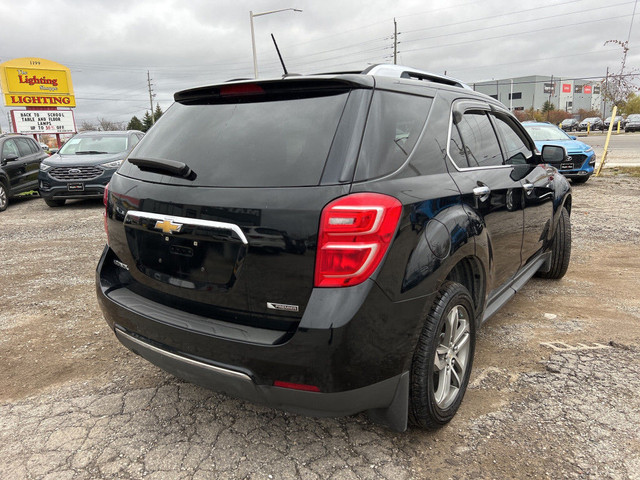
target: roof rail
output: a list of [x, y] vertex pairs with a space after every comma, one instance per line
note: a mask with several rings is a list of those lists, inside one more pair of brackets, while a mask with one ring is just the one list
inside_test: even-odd
[[473, 90], [471, 87], [457, 79], [443, 75], [436, 74], [404, 66], [389, 64], [379, 64], [373, 65], [361, 72], [363, 74], [383, 76], [398, 78], [406, 78], [423, 80], [438, 83], [459, 87], [469, 90]]

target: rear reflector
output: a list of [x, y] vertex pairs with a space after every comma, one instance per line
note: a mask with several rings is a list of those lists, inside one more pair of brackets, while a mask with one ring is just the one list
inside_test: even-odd
[[319, 387], [313, 385], [299, 384], [281, 381], [274, 381], [274, 386], [278, 387], [291, 389], [304, 391], [315, 392], [320, 392]]
[[342, 197], [328, 204], [323, 210], [321, 217], [314, 280], [314, 287], [342, 287], [356, 285], [366, 280], [376, 270], [385, 254], [396, 230], [402, 209], [401, 203], [393, 197], [375, 193], [358, 193]]

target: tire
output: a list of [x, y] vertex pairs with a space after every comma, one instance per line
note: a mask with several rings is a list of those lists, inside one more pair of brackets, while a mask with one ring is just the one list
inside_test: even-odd
[[66, 200], [64, 199], [47, 199], [45, 198], [44, 200], [47, 206], [52, 207], [52, 208], [56, 207], [60, 207], [64, 205]]
[[6, 184], [2, 181], [0, 181], [0, 211], [3, 211], [7, 209], [8, 203], [9, 194], [8, 193], [8, 189], [6, 188]]
[[455, 415], [463, 399], [469, 380], [475, 348], [475, 316], [472, 298], [466, 288], [459, 283], [447, 282], [442, 286], [430, 311], [426, 318], [414, 353], [411, 368], [409, 407], [409, 421], [416, 426], [429, 429], [440, 428], [449, 422]]
[[571, 252], [571, 227], [569, 214], [563, 206], [561, 212], [551, 246], [552, 255], [551, 262], [551, 269], [547, 272], [536, 272], [538, 277], [550, 279], [559, 279], [564, 276], [568, 268]]

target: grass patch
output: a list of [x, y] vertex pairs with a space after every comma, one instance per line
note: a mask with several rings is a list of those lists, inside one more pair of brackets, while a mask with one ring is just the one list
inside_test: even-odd
[[605, 167], [601, 173], [609, 176], [621, 175], [633, 177], [640, 178], [640, 167], [615, 167], [607, 168], [605, 164]]

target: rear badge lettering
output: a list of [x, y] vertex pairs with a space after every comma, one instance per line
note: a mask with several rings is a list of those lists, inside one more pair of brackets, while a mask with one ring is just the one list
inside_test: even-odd
[[298, 312], [299, 310], [299, 306], [295, 305], [280, 304], [278, 303], [267, 302], [267, 308], [270, 309], [277, 310], [294, 312]]

